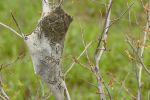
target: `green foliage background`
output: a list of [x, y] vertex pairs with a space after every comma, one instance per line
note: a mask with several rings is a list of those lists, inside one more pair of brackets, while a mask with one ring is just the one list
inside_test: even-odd
[[[142, 39], [143, 35], [144, 28], [146, 24], [146, 15], [144, 11], [143, 7], [138, 0], [114, 0], [112, 10], [112, 14], [111, 19], [114, 19], [120, 16], [127, 8], [130, 4], [134, 2], [134, 4], [130, 11], [131, 22], [129, 19], [129, 12], [118, 22], [111, 27], [109, 34], [107, 48], [110, 50], [105, 52], [100, 63], [100, 71], [107, 85], [115, 78], [118, 82], [114, 81], [112, 86], [109, 85], [108, 87], [112, 96], [114, 100], [129, 100], [133, 99], [131, 95], [137, 96], [137, 82], [133, 65], [125, 53], [126, 49], [130, 50], [125, 40], [124, 34], [128, 34], [133, 37], [137, 39]], [[26, 46], [21, 39], [16, 36], [6, 29], [0, 26], [0, 65], [6, 65], [12, 62], [15, 62], [5, 67], [0, 72], [3, 84], [5, 90], [12, 100], [41, 100], [42, 95], [48, 92], [44, 84], [40, 82], [40, 80], [34, 73], [34, 72], [30, 56]], [[84, 33], [85, 41], [88, 43], [93, 40], [96, 40], [101, 31], [104, 20], [105, 12], [105, 6], [108, 1], [102, 0], [64, 0], [63, 8], [72, 15], [74, 20], [69, 29], [65, 44], [65, 48], [62, 61], [64, 66], [64, 72], [67, 70], [73, 61], [71, 56], [77, 57], [83, 51], [84, 47], [82, 43], [82, 33]], [[41, 0], [0, 0], [0, 21], [5, 23], [10, 26], [11, 26], [17, 30], [17, 29], [11, 17], [10, 12], [13, 12], [20, 26], [22, 31], [26, 34], [30, 34], [35, 27], [41, 14]], [[66, 77], [66, 82], [70, 92], [72, 100], [97, 100], [98, 98], [97, 89], [88, 83], [96, 84], [96, 80], [94, 76], [89, 71], [77, 64], [76, 64]], [[148, 90], [150, 93], [150, 77], [143, 70], [142, 81], [142, 94], [143, 100], [148, 100]], [[150, 66], [149, 59], [150, 49], [146, 47], [144, 55], [144, 60], [146, 65]], [[88, 52], [92, 61], [96, 44], [95, 42], [88, 50]], [[85, 55], [79, 61], [87, 65], [87, 61]], [[125, 79], [125, 86], [129, 91], [129, 93], [120, 85]], [[144, 4], [149, 1], [144, 0]], [[19, 56], [20, 58], [19, 60], [15, 61]], [[53, 100], [53, 96], [48, 99]], [[147, 42], [149, 45], [149, 36]]]

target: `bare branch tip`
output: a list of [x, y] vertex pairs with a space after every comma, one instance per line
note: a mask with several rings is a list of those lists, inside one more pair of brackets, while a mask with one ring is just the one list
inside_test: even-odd
[[19, 33], [9, 26], [1, 22], [0, 21], [0, 25], [4, 27], [14, 33], [18, 36], [22, 38], [23, 38], [22, 35], [19, 34]]

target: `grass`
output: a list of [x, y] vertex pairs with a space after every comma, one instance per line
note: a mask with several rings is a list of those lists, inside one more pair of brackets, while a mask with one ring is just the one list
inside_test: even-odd
[[[115, 81], [114, 80], [112, 86], [108, 86], [111, 94], [114, 100], [121, 100], [125, 98], [128, 100], [132, 99], [130, 95], [133, 94], [135, 97], [137, 94], [137, 82], [135, 76], [134, 69], [132, 64], [125, 53], [125, 50], [130, 48], [125, 41], [124, 33], [125, 34], [127, 33], [136, 38], [142, 37], [143, 31], [145, 24], [145, 15], [143, 9], [137, 1], [136, 1], [134, 5], [131, 10], [131, 23], [128, 22], [128, 13], [117, 23], [112, 26], [109, 35], [108, 40], [107, 47], [110, 51], [105, 52], [100, 63], [100, 71], [104, 79], [106, 84], [109, 84], [111, 80], [115, 78], [121, 83], [127, 77], [125, 84], [126, 88], [128, 88], [131, 93], [128, 93], [120, 87], [122, 86]], [[18, 60], [9, 66], [3, 69], [0, 73], [1, 77], [3, 81], [5, 90], [12, 100], [34, 100], [42, 95], [43, 91], [42, 86], [44, 86], [46, 91], [48, 91], [45, 86], [40, 84], [40, 80], [34, 73], [34, 71], [30, 56], [26, 46], [21, 39], [2, 27], [0, 27], [0, 65], [9, 63], [15, 61], [19, 55], [24, 54], [26, 55], [21, 57], [23, 58]], [[64, 72], [67, 70], [72, 62], [71, 56], [77, 57], [81, 53], [84, 48], [82, 41], [82, 29], [87, 43], [93, 40], [96, 40], [101, 30], [103, 19], [99, 23], [100, 10], [104, 18], [105, 11], [105, 7], [104, 5], [105, 1], [99, 2], [95, 0], [87, 0], [86, 4], [81, 0], [66, 0], [63, 8], [73, 16], [74, 20], [69, 29], [68, 34], [66, 38], [64, 52], [62, 61], [64, 66]], [[12, 10], [16, 18], [20, 25], [23, 32], [29, 35], [35, 27], [40, 16], [41, 7], [40, 0], [4, 0], [0, 0], [0, 21], [4, 22], [13, 27], [16, 28], [14, 23], [11, 18], [10, 11]], [[96, 80], [94, 76], [87, 70], [80, 66], [76, 64], [66, 77], [66, 82], [73, 100], [95, 100], [99, 98], [96, 93], [97, 89], [88, 83], [88, 82], [92, 83], [96, 85]], [[148, 92], [150, 89], [150, 83], [149, 81], [150, 77], [143, 71], [142, 79], [143, 85], [142, 90], [143, 100], [148, 100]], [[118, 17], [122, 11], [127, 8], [126, 3], [122, 3], [125, 1], [118, 0], [118, 2], [114, 2], [112, 13], [112, 19]], [[149, 65], [149, 55], [150, 51], [149, 48], [146, 48], [144, 59], [146, 65]], [[94, 43], [88, 50], [91, 59], [93, 59], [94, 50], [97, 43]], [[79, 60], [86, 65], [87, 62], [85, 55]], [[134, 23], [136, 22], [134, 13], [135, 13], [139, 24]], [[49, 100], [53, 100], [54, 98], [50, 96]], [[129, 3], [133, 1], [128, 0]], [[112, 73], [112, 75], [109, 74]]]

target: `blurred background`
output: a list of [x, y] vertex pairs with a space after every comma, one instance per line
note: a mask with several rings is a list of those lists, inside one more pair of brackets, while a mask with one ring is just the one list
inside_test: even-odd
[[[101, 60], [100, 65], [100, 71], [106, 84], [107, 84], [113, 99], [116, 100], [131, 100], [137, 96], [137, 91], [138, 87], [134, 68], [132, 63], [125, 52], [127, 50], [131, 51], [128, 45], [125, 40], [125, 35], [123, 34], [128, 34], [134, 38], [138, 40], [143, 38], [144, 31], [146, 23], [146, 14], [143, 7], [140, 2], [140, 0], [114, 0], [112, 8], [112, 13], [111, 18], [112, 20], [119, 17], [133, 2], [134, 4], [130, 10], [117, 22], [110, 28], [107, 44], [108, 51], [105, 52]], [[27, 48], [22, 39], [21, 39], [14, 34], [8, 30], [0, 26], [0, 65], [5, 67], [0, 71], [0, 76], [2, 80], [4, 89], [9, 96], [11, 100], [39, 100], [49, 92], [46, 87], [41, 81], [34, 73], [32, 62]], [[73, 62], [72, 57], [78, 57], [84, 49], [82, 34], [84, 34], [84, 39], [86, 43], [89, 43], [90, 41], [97, 40], [100, 33], [101, 33], [105, 17], [106, 7], [108, 0], [64, 0], [63, 7], [74, 19], [68, 31], [66, 39], [62, 62], [63, 64], [63, 73], [70, 67]], [[0, 21], [12, 27], [17, 30], [16, 26], [12, 18], [10, 13], [12, 12], [16, 18], [21, 28], [22, 32], [28, 35], [33, 31], [36, 26], [41, 15], [41, 0], [0, 0]], [[91, 72], [77, 64], [71, 70], [66, 77], [66, 83], [70, 92], [72, 100], [96, 100], [100, 97], [97, 93], [97, 89], [91, 84], [97, 84], [94, 76]], [[148, 100], [148, 92], [150, 95], [150, 76], [143, 70], [142, 77], [142, 94], [143, 100]], [[148, 66], [150, 66], [150, 58], [149, 56], [150, 52], [149, 48], [145, 48], [144, 57], [144, 63]], [[94, 50], [97, 44], [96, 42], [89, 47], [88, 52], [90, 58], [93, 63]], [[79, 61], [84, 64], [87, 64], [87, 60], [84, 54]], [[49, 96], [48, 100], [54, 100], [53, 96]], [[145, 5], [148, 1], [142, 0]], [[149, 35], [148, 38], [147, 44], [149, 44]], [[57, 0], [53, 1], [57, 3]], [[124, 83], [124, 85], [121, 84]]]

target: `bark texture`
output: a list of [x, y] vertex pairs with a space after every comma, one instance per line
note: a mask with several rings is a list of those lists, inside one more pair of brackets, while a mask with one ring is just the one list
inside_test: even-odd
[[42, 16], [35, 30], [29, 35], [25, 37], [25, 42], [27, 45], [29, 49], [34, 67], [35, 71], [35, 73], [39, 75], [48, 85], [52, 91], [53, 95], [55, 96], [57, 100], [63, 100], [64, 98], [64, 91], [66, 90], [66, 86], [64, 81], [63, 78], [63, 74], [61, 68], [61, 60], [64, 44], [65, 37], [69, 26], [72, 21], [72, 18], [66, 13], [64, 11], [61, 7], [57, 7], [53, 9], [48, 9], [49, 11], [45, 10], [47, 11], [43, 12]]

